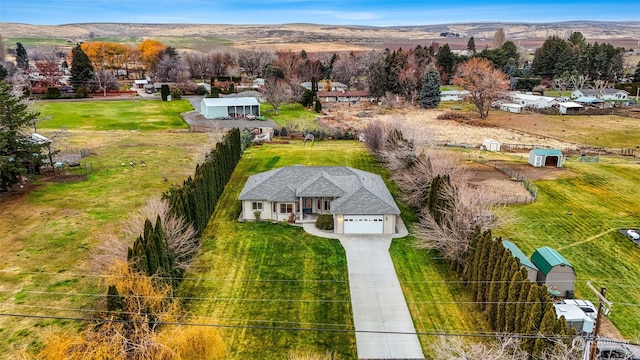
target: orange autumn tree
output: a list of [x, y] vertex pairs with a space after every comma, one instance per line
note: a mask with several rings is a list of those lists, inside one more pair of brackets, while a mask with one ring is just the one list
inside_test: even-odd
[[508, 89], [508, 81], [506, 76], [502, 71], [495, 69], [490, 61], [485, 59], [475, 57], [458, 66], [453, 84], [460, 86], [469, 92], [469, 99], [477, 108], [481, 119], [486, 119], [488, 115], [492, 102], [497, 99], [499, 92]]
[[85, 52], [93, 64], [96, 70], [120, 69], [125, 68], [127, 63], [131, 59], [132, 50], [129, 46], [112, 42], [106, 42], [98, 41], [96, 42], [86, 42], [81, 45], [82, 50]]
[[149, 71], [153, 71], [155, 68], [162, 54], [167, 48], [164, 44], [159, 41], [155, 40], [145, 40], [139, 44], [137, 48], [142, 63], [145, 68]]

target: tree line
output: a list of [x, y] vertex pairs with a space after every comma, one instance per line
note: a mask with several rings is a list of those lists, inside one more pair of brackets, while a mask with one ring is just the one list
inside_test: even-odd
[[490, 229], [500, 221], [492, 211], [489, 198], [465, 182], [467, 175], [453, 154], [434, 151], [417, 155], [413, 141], [404, 137], [400, 130], [380, 123], [372, 123], [365, 131], [366, 144], [375, 156], [387, 167], [402, 191], [403, 200], [419, 215], [419, 220], [411, 230], [417, 236], [416, 244], [418, 248], [438, 251], [464, 283], [479, 309], [486, 317], [488, 324], [496, 333], [526, 337], [518, 343], [516, 351], [528, 354], [523, 358], [546, 359], [571, 349], [565, 359], [577, 359], [581, 349], [573, 349], [571, 341], [577, 335], [575, 330], [568, 331], [565, 317], [557, 318], [553, 302], [546, 287], [530, 281], [518, 259], [504, 246], [500, 238], [494, 239]]

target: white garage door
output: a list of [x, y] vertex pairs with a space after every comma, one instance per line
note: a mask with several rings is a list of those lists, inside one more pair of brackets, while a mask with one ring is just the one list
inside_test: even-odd
[[344, 233], [363, 234], [379, 234], [383, 233], [383, 215], [345, 215], [344, 220]]

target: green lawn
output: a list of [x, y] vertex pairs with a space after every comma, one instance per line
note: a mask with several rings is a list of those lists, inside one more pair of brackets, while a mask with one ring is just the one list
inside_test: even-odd
[[299, 103], [286, 104], [280, 107], [277, 116], [272, 106], [264, 102], [261, 106], [261, 114], [271, 120], [279, 126], [297, 130], [315, 130], [320, 128], [320, 127], [315, 119], [318, 114], [311, 110], [305, 108]]
[[514, 241], [529, 256], [537, 247], [546, 246], [554, 247], [573, 265], [577, 274], [576, 295], [595, 301], [595, 295], [586, 287], [586, 281], [592, 281], [597, 288], [603, 285], [607, 287], [607, 297], [615, 303], [610, 318], [625, 337], [638, 339], [640, 335], [640, 288], [638, 284], [640, 276], [640, 248], [618, 232], [618, 228], [640, 227], [640, 210], [638, 206], [640, 198], [640, 174], [637, 165], [591, 164], [570, 163], [565, 165], [576, 173], [578, 177], [536, 182], [539, 193], [538, 201], [530, 205], [511, 208], [518, 219], [509, 226], [505, 226], [494, 233]]
[[139, 130], [144, 131], [170, 129], [184, 129], [189, 128], [179, 114], [193, 109], [187, 100], [182, 100], [167, 102], [163, 102], [159, 100], [120, 100], [116, 101], [85, 101], [71, 102], [63, 101], [43, 102], [39, 104], [39, 109], [43, 117], [52, 117], [37, 124], [39, 128], [52, 129], [66, 128], [80, 130]]
[[[293, 348], [319, 353], [334, 351], [342, 358], [356, 358], [355, 339], [352, 333], [278, 330], [276, 328], [295, 327], [349, 330], [353, 327], [348, 284], [348, 274], [344, 252], [338, 241], [310, 236], [297, 227], [273, 223], [237, 223], [241, 203], [236, 199], [249, 175], [286, 165], [345, 165], [389, 176], [357, 141], [320, 141], [311, 146], [304, 147], [300, 141], [285, 145], [264, 145], [248, 149], [243, 156], [223, 196], [204, 236], [204, 251], [193, 271], [188, 276], [198, 280], [185, 282], [181, 295], [202, 299], [190, 304], [195, 316], [215, 316], [218, 322], [231, 325], [266, 326], [275, 329], [225, 329], [223, 334], [234, 358], [282, 359]], [[431, 254], [417, 250], [411, 245], [412, 239], [394, 240], [391, 252], [418, 331], [450, 330], [458, 331], [486, 329], [482, 316], [467, 305], [450, 305], [470, 297], [462, 286], [444, 282], [455, 278], [446, 265]], [[428, 354], [430, 344], [435, 338], [422, 337], [423, 347]], [[400, 203], [405, 218], [410, 222], [416, 218]], [[397, 193], [396, 186], [389, 184], [392, 192]]]

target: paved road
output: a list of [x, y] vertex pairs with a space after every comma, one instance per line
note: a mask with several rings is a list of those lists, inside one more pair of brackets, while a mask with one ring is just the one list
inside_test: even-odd
[[425, 359], [417, 335], [388, 250], [391, 242], [391, 236], [373, 235], [344, 235], [338, 236], [322, 232], [316, 229], [314, 223], [304, 224], [305, 230], [315, 235], [333, 238], [338, 238], [345, 250], [347, 259], [352, 306], [356, 331], [356, 340], [359, 359]]

